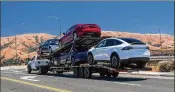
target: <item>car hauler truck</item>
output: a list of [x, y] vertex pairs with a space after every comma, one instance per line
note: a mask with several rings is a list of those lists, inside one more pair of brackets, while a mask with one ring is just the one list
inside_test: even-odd
[[[49, 71], [51, 71], [55, 73], [60, 73], [73, 71], [74, 76], [76, 77], [87, 78], [91, 78], [92, 74], [95, 73], [99, 73], [101, 77], [102, 76], [113, 77], [117, 77], [119, 74], [119, 72], [128, 72], [137, 71], [140, 69], [136, 68], [123, 67], [115, 68], [111, 67], [110, 64], [106, 63], [100, 63], [93, 65], [89, 65], [87, 59], [83, 61], [78, 61], [78, 57], [76, 60], [77, 60], [75, 63], [75, 59], [73, 56], [75, 52], [75, 49], [79, 49], [81, 48], [85, 49], [85, 52], [89, 49], [94, 46], [102, 40], [109, 37], [81, 37], [72, 42], [67, 44], [62, 47], [58, 48], [50, 54], [42, 54], [38, 53], [41, 58], [50, 60], [48, 61], [50, 62], [44, 62], [47, 64], [39, 65], [37, 64], [39, 66], [34, 67], [34, 69], [30, 68], [32, 64], [28, 64], [27, 70], [31, 72], [33, 70], [39, 70], [39, 74], [45, 74]], [[81, 54], [81, 51], [77, 51], [78, 54]], [[35, 59], [35, 64], [38, 63], [37, 59], [36, 61]]]

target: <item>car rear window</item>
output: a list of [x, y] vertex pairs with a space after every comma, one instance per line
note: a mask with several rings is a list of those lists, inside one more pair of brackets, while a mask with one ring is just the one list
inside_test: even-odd
[[146, 44], [141, 41], [136, 39], [130, 38], [119, 38], [122, 40], [130, 44]]
[[53, 39], [55, 40], [51, 40], [50, 43], [53, 44], [58, 45], [58, 39]]

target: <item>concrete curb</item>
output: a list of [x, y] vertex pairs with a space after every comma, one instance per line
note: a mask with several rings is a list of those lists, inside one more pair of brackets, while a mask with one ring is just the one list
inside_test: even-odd
[[174, 72], [152, 72], [144, 71], [141, 71], [137, 72], [133, 72], [129, 73], [125, 72], [119, 72], [122, 74], [126, 74], [137, 75], [141, 75], [154, 76], [159, 76], [170, 77], [174, 77]]
[[15, 69], [26, 69], [27, 66], [25, 65], [21, 65], [23, 66], [4, 66], [0, 68], [0, 70], [4, 70]]

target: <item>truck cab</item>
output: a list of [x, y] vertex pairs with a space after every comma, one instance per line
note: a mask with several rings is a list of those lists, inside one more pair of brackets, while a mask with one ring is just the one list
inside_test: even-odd
[[48, 72], [49, 64], [50, 61], [47, 59], [40, 57], [42, 56], [36, 55], [28, 62], [27, 68], [27, 72], [30, 73], [32, 72], [30, 71], [38, 71], [39, 69], [39, 74], [43, 74]]

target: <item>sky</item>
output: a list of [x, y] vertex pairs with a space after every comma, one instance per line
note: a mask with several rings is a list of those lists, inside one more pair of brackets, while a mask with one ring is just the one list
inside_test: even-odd
[[[101, 2], [90, 2], [81, 1], [83, 2], [78, 1], [66, 2], [60, 1], [62, 2], [55, 1], [45, 2], [47, 1], [39, 2], [34, 2], [1, 2], [1, 36], [4, 37], [8, 36], [12, 36], [16, 34], [37, 33], [46, 33], [54, 35], [59, 35], [60, 31], [60, 24], [61, 22], [61, 31], [64, 32], [70, 27], [75, 24], [94, 23], [100, 26], [102, 30], [111, 31], [131, 32], [136, 33], [157, 33], [159, 32], [157, 27], [160, 27], [160, 32], [167, 34], [174, 35], [174, 2], [157, 2], [149, 1], [145, 2], [141, 1], [142, 2], [135, 1], [129, 2], [113, 1], [109, 2], [105, 1]], [[54, 18], [46, 18], [49, 16], [54, 16], [60, 19], [60, 22]]]

